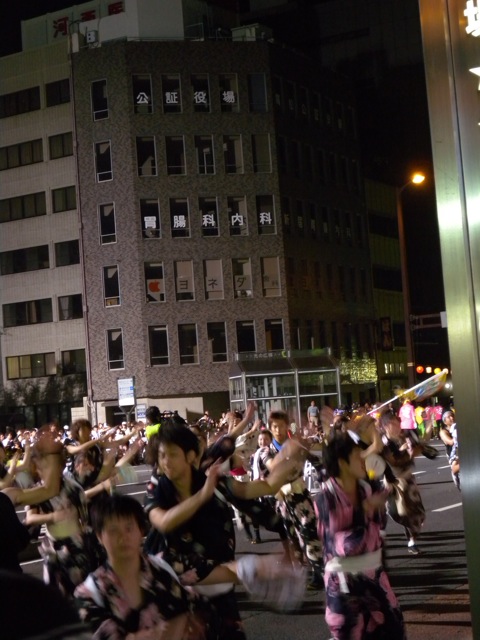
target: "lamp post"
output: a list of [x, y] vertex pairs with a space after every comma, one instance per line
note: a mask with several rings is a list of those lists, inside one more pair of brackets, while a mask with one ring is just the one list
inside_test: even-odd
[[407, 372], [408, 388], [412, 387], [415, 383], [414, 372], [414, 358], [411, 325], [410, 294], [407, 261], [406, 243], [402, 202], [402, 194], [405, 189], [412, 184], [417, 185], [423, 183], [425, 179], [425, 175], [418, 173], [413, 174], [409, 181], [401, 187], [396, 189], [396, 204], [401, 266], [401, 273], [403, 296], [403, 307], [405, 328], [406, 340], [407, 364]]

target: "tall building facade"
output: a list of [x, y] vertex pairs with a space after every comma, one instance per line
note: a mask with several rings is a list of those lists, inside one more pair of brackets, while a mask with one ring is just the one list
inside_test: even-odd
[[[317, 67], [309, 57], [281, 45], [260, 25], [214, 30], [222, 36], [185, 39], [187, 28], [181, 2], [168, 29], [146, 2], [128, 0], [109, 11], [109, 4], [99, 6], [97, 18], [72, 20], [79, 28], [63, 29], [70, 49], [61, 79], [70, 83], [69, 124], [56, 120], [55, 135], [72, 134], [71, 181], [66, 175], [62, 185], [68, 205], [62, 220], [70, 230], [63, 242], [77, 242], [80, 262], [60, 268], [74, 271], [78, 281], [68, 289], [72, 307], [83, 317], [70, 319], [65, 325], [82, 327], [88, 403], [93, 419], [113, 421], [118, 412], [118, 379], [134, 378], [137, 401], [194, 414], [206, 407], [218, 413], [228, 404], [228, 373], [238, 354], [328, 348], [341, 364], [342, 395], [346, 403], [375, 397], [375, 324], [364, 194], [354, 99], [347, 83]], [[24, 230], [23, 245], [30, 248], [39, 236], [30, 234], [28, 222], [8, 217], [1, 254], [16, 248], [11, 239]], [[53, 261], [36, 277], [50, 283], [52, 301], [57, 294], [55, 282], [63, 272]], [[49, 233], [60, 233], [59, 216], [47, 207], [46, 215], [38, 218]], [[43, 321], [54, 337], [63, 322], [53, 313]], [[25, 25], [25, 32], [36, 45], [44, 30], [35, 24]], [[3, 362], [13, 349], [9, 334], [1, 337]], [[12, 198], [22, 197], [29, 183], [24, 177], [12, 190]], [[18, 127], [11, 144], [22, 144], [26, 132]], [[2, 305], [5, 319], [4, 283], [13, 276], [1, 273]], [[46, 44], [19, 57], [54, 49], [57, 45]], [[25, 115], [13, 114], [0, 124], [21, 122]], [[43, 126], [46, 107], [41, 103], [36, 126]], [[5, 370], [4, 381], [6, 389], [17, 379]], [[60, 14], [44, 18], [60, 29]], [[21, 92], [35, 83], [22, 79], [17, 86]], [[21, 304], [28, 295], [17, 287], [15, 295]], [[17, 356], [35, 347], [25, 343]], [[57, 368], [63, 351], [55, 348]], [[27, 331], [16, 323], [10, 331]], [[25, 167], [5, 170], [25, 173]], [[20, 285], [25, 275], [15, 274]], [[36, 320], [31, 335], [40, 329]]]

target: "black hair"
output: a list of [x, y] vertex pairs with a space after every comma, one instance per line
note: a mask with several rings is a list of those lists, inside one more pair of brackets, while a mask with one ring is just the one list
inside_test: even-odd
[[194, 451], [195, 455], [198, 455], [199, 451], [199, 444], [196, 435], [185, 425], [179, 423], [172, 419], [166, 419], [162, 425], [156, 437], [157, 451], [159, 446], [163, 444], [168, 445], [172, 444], [180, 447], [186, 455], [190, 451]]
[[340, 470], [339, 459], [348, 462], [352, 453], [358, 446], [351, 436], [347, 433], [341, 432], [336, 432], [323, 444], [323, 464], [329, 477], [338, 477], [340, 474]]
[[158, 407], [154, 405], [153, 405], [149, 407], [148, 407], [145, 413], [145, 417], [151, 424], [155, 424], [159, 423], [161, 419], [161, 415], [160, 411]]
[[145, 514], [142, 505], [136, 500], [130, 496], [116, 493], [112, 495], [102, 494], [101, 499], [95, 501], [91, 511], [92, 523], [93, 528], [96, 534], [101, 534], [105, 528], [107, 521], [113, 518], [126, 519], [134, 519], [143, 535], [146, 534], [148, 527]]
[[270, 438], [273, 442], [273, 436], [272, 432], [268, 429], [264, 428], [266, 429], [261, 429], [258, 434], [258, 436], [264, 434], [265, 434], [270, 437]]
[[275, 410], [271, 411], [268, 418], [268, 423], [270, 427], [272, 421], [275, 420], [280, 420], [286, 422], [288, 425], [290, 421], [289, 417], [286, 411], [280, 410]]

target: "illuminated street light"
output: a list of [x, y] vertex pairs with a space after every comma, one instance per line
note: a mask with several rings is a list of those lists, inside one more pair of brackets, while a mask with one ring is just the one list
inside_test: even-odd
[[414, 358], [411, 328], [410, 295], [407, 262], [406, 244], [402, 203], [401, 195], [406, 188], [412, 184], [417, 185], [422, 184], [425, 180], [425, 175], [419, 172], [415, 172], [407, 183], [396, 189], [396, 203], [401, 265], [401, 270], [403, 297], [404, 316], [407, 358], [407, 371], [408, 387], [412, 387], [415, 383], [414, 368]]

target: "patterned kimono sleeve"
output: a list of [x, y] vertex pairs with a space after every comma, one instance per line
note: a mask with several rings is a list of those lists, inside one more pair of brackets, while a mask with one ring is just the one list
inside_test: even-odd
[[75, 591], [74, 598], [74, 602], [80, 618], [92, 631], [92, 640], [124, 640], [127, 631], [117, 621], [113, 620], [111, 611], [103, 604], [102, 597], [96, 589], [91, 590], [88, 585], [88, 578], [86, 583], [82, 583]]
[[147, 515], [154, 508], [159, 506], [156, 496], [156, 490], [158, 486], [158, 477], [153, 473], [146, 486], [146, 491], [143, 504], [144, 510]]

